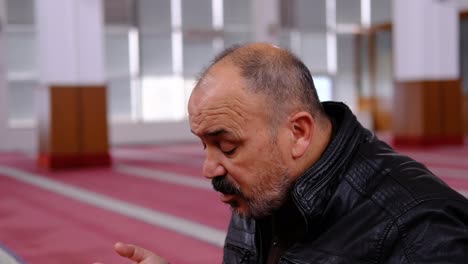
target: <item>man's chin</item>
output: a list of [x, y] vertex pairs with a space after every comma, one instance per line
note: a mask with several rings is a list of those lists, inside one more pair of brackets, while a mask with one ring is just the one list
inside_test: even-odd
[[245, 210], [245, 209], [239, 207], [235, 207], [231, 205], [231, 208], [232, 212], [240, 216], [241, 217], [245, 218], [249, 218], [253, 216], [252, 215], [249, 210]]
[[233, 212], [242, 217], [247, 218], [253, 218], [257, 220], [261, 220], [269, 217], [273, 214], [275, 210], [272, 208], [264, 208], [266, 207], [260, 208], [264, 210], [261, 210], [250, 207], [248, 203], [243, 200], [241, 200], [236, 204], [231, 204], [231, 208]]
[[228, 205], [229, 204], [232, 211], [234, 213], [242, 217], [251, 217], [252, 215], [248, 206], [244, 201], [238, 198], [239, 199], [234, 199], [230, 201], [229, 201]]
[[235, 206], [231, 205], [231, 208], [232, 212], [238, 215], [243, 218], [253, 218], [257, 220], [260, 220], [265, 218], [269, 216], [269, 214], [263, 214], [256, 212], [252, 212], [250, 208], [247, 206]]
[[249, 218], [251, 217], [257, 219], [261, 219], [266, 217], [270, 214], [264, 212], [256, 211], [252, 211], [252, 210], [247, 201], [242, 197], [236, 196], [237, 195], [232, 195], [222, 194], [221, 197], [221, 201], [225, 203], [230, 205], [232, 212], [240, 216], [245, 218]]

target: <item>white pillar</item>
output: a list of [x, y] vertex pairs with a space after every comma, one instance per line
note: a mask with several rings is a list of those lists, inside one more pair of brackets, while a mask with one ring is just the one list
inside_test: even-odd
[[[5, 66], [6, 66], [6, 58], [5, 54], [6, 50], [5, 45], [4, 32], [0, 32], [0, 150], [6, 148], [7, 136], [6, 136], [8, 128], [8, 104], [7, 97], [8, 99], [7, 88], [7, 78], [6, 74], [7, 74]], [[6, 23], [6, 15], [5, 4], [4, 0], [0, 0], [0, 26], [4, 27]]]
[[102, 0], [41, 0], [36, 2], [35, 8], [36, 14], [38, 49], [39, 54], [38, 58], [40, 81], [44, 85], [57, 84], [101, 84], [105, 82], [104, 63], [103, 36], [103, 5]]
[[393, 11], [394, 17], [393, 22], [394, 26], [393, 30], [394, 38], [394, 67], [395, 77], [397, 81], [459, 79], [459, 31], [458, 24], [459, 22], [457, 1], [453, 0], [393, 0]]

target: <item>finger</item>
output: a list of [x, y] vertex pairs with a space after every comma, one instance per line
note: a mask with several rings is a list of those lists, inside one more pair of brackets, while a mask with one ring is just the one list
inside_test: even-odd
[[122, 256], [130, 259], [137, 262], [140, 262], [154, 255], [152, 252], [140, 247], [134, 245], [122, 243], [123, 242], [119, 242], [115, 244], [115, 249], [118, 254]]

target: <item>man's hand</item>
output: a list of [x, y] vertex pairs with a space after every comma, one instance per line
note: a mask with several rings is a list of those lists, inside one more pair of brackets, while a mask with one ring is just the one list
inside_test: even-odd
[[[119, 255], [127, 258], [134, 261], [139, 264], [170, 264], [163, 259], [152, 252], [143, 248], [139, 247], [135, 245], [118, 242], [114, 245], [115, 250]], [[100, 263], [93, 263], [96, 264], [102, 264]]]

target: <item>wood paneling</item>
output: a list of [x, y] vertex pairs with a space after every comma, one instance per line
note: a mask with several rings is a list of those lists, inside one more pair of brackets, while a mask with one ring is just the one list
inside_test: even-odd
[[389, 131], [392, 129], [393, 121], [392, 107], [393, 103], [391, 98], [379, 97], [377, 97], [375, 101], [376, 101], [373, 115], [374, 116], [374, 120], [375, 130], [380, 131]]
[[442, 124], [442, 134], [455, 137], [462, 136], [463, 134], [463, 98], [462, 85], [460, 81], [441, 81], [439, 90], [440, 88], [439, 94], [443, 97], [442, 102], [441, 108], [443, 109]]
[[468, 19], [468, 10], [461, 10], [459, 14], [460, 19]]
[[71, 154], [79, 152], [81, 143], [79, 134], [80, 132], [79, 107], [77, 99], [79, 95], [79, 91], [77, 87], [66, 87], [54, 86], [50, 88], [50, 119], [50, 129], [49, 152], [52, 154]]
[[110, 161], [108, 139], [108, 132], [106, 98], [106, 86], [72, 86], [63, 85], [61, 86], [51, 86], [46, 88], [42, 88], [40, 92], [40, 98], [47, 99], [40, 101], [39, 135], [39, 157], [38, 161], [41, 166], [52, 169], [59, 168], [77, 167], [101, 165], [109, 165]]
[[358, 106], [360, 111], [372, 111], [374, 103], [375, 103], [375, 99], [372, 97], [359, 97], [359, 103], [358, 101], [359, 106]]
[[108, 144], [107, 112], [106, 95], [106, 87], [87, 87], [82, 89], [81, 90], [80, 97], [81, 121], [82, 125], [81, 130], [81, 136], [82, 140], [81, 151], [85, 153], [94, 153], [107, 152], [109, 147]]
[[[394, 122], [393, 131], [395, 135], [415, 136], [422, 135], [423, 131], [423, 121], [421, 89], [417, 83], [410, 84], [403, 83], [396, 83], [395, 88], [394, 99], [395, 103], [394, 114]], [[409, 84], [411, 88], [408, 88]]]
[[468, 95], [465, 95], [464, 98], [464, 105], [463, 103], [464, 112], [463, 110], [464, 116], [464, 131], [465, 135], [468, 135]]
[[393, 103], [391, 99], [382, 97], [359, 97], [359, 110], [371, 113], [372, 120], [373, 126], [373, 130], [378, 131], [391, 131], [393, 124]]
[[381, 31], [391, 31], [392, 29], [392, 23], [388, 22], [389, 23], [384, 23], [372, 25], [369, 30], [371, 33], [375, 33]]
[[50, 139], [49, 135], [50, 121], [50, 106], [49, 87], [39, 86], [37, 93], [37, 102], [39, 102], [37, 105], [38, 125], [37, 123], [38, 130], [39, 136], [38, 134], [39, 140], [39, 153], [48, 153], [50, 150], [49, 146], [50, 144], [49, 139]]
[[462, 100], [460, 81], [456, 80], [424, 81], [401, 82], [397, 82], [395, 86], [394, 109], [394, 129], [395, 143], [422, 145], [445, 144], [458, 144], [463, 143]]

